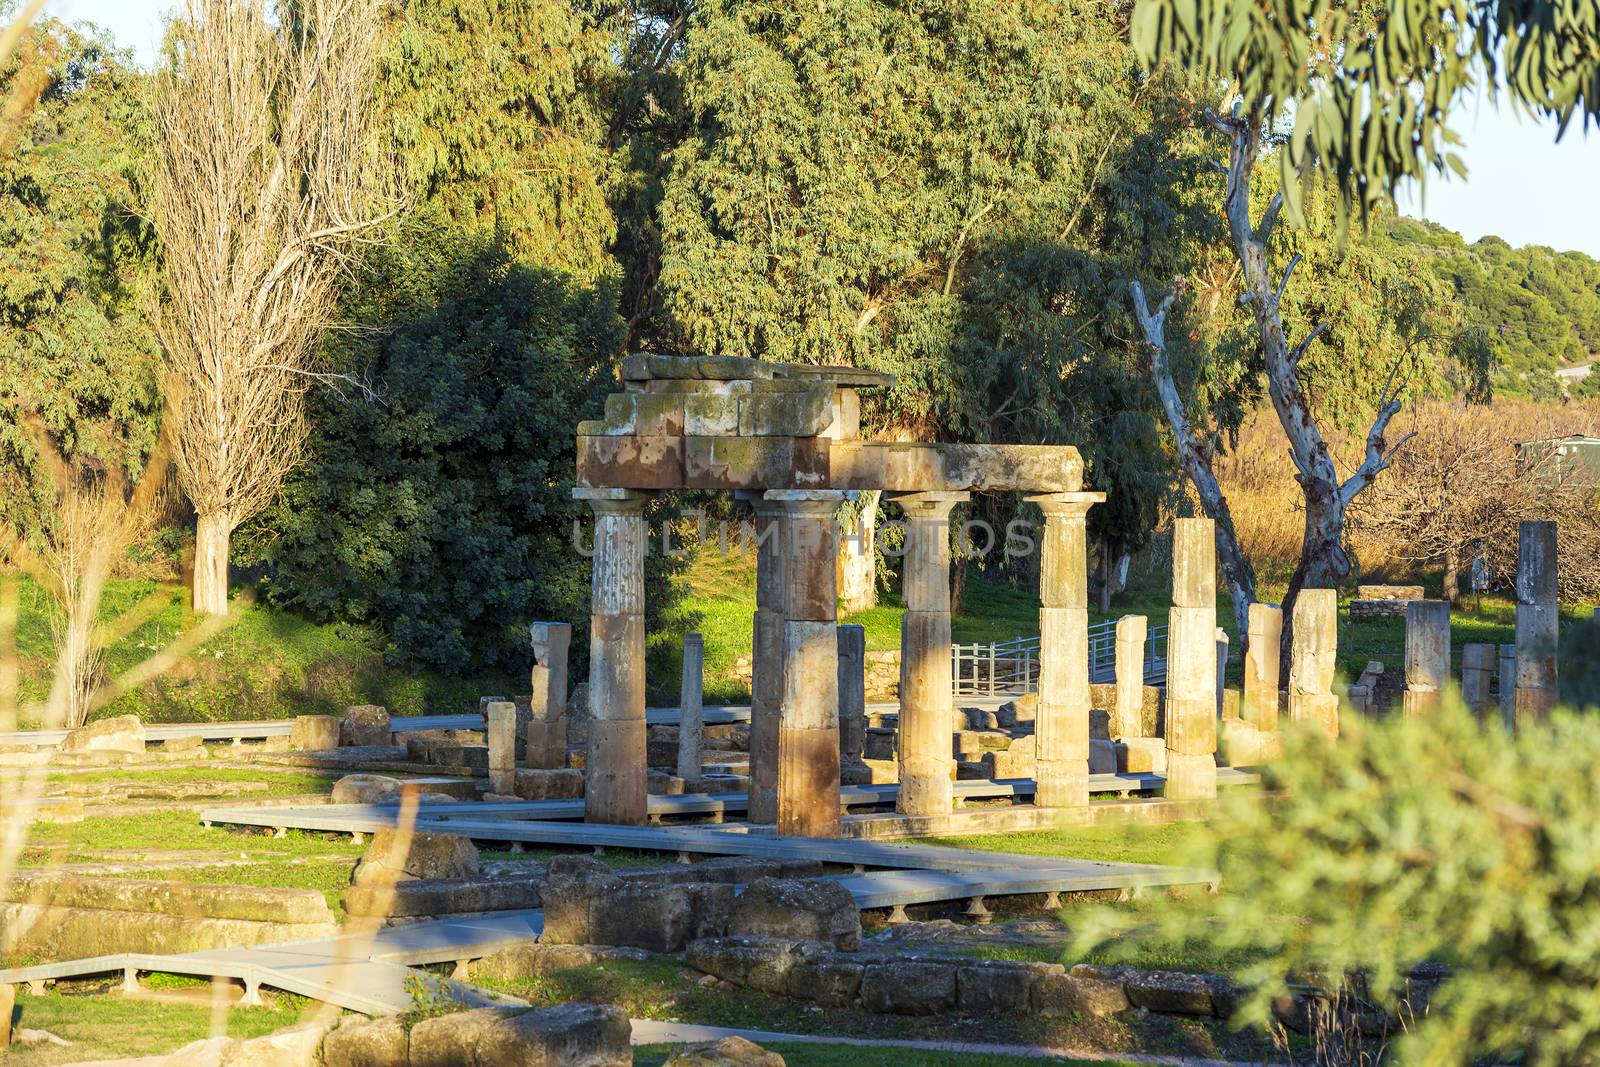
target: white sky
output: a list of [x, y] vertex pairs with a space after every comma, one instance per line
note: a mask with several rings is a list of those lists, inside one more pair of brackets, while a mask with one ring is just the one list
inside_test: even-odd
[[[1469, 242], [1493, 233], [1514, 244], [1546, 244], [1559, 250], [1576, 249], [1600, 259], [1600, 133], [1571, 127], [1558, 145], [1554, 126], [1515, 114], [1509, 104], [1480, 99], [1468, 104], [1453, 124], [1466, 143], [1459, 151], [1469, 170], [1468, 180], [1433, 178], [1423, 199], [1413, 190], [1401, 197], [1401, 208], [1409, 214], [1420, 215], [1461, 233]], [[144, 63], [153, 62], [162, 30], [162, 13], [174, 7], [170, 0], [50, 0], [46, 10], [68, 21], [87, 20], [106, 27]]]

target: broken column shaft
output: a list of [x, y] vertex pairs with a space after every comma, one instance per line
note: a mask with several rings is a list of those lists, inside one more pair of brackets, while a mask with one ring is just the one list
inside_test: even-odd
[[530, 635], [535, 661], [530, 673], [530, 715], [525, 730], [525, 762], [531, 769], [563, 769], [567, 762], [568, 723], [567, 706], [568, 662], [572, 627], [569, 623], [535, 622], [530, 625]]
[[1403, 695], [1403, 712], [1407, 717], [1427, 715], [1437, 707], [1442, 693], [1451, 679], [1450, 618], [1450, 603], [1443, 600], [1413, 600], [1407, 603], [1405, 657], [1406, 689]]
[[863, 759], [866, 727], [865, 692], [865, 631], [861, 625], [839, 625], [837, 629], [840, 750], [841, 780], [843, 784], [869, 784], [870, 772]]
[[1559, 700], [1557, 645], [1559, 630], [1557, 551], [1557, 524], [1550, 521], [1524, 521], [1519, 524], [1519, 548], [1516, 583], [1517, 600], [1516, 623], [1516, 672], [1514, 696], [1514, 719], [1516, 726], [1543, 719]]
[[1333, 589], [1300, 589], [1294, 606], [1288, 705], [1290, 720], [1317, 729], [1331, 740], [1339, 736], [1339, 703], [1331, 688], [1337, 667], [1337, 592]]
[[1116, 696], [1110, 731], [1113, 739], [1140, 737], [1143, 733], [1145, 651], [1148, 629], [1148, 619], [1142, 615], [1127, 615], [1118, 620], [1115, 630], [1115, 662]]
[[703, 683], [704, 645], [702, 635], [692, 631], [685, 634], [683, 650], [679, 708], [678, 752], [678, 774], [689, 784], [699, 783], [701, 776], [701, 757], [703, 726]]
[[1167, 776], [1164, 794], [1169, 799], [1208, 799], [1216, 796], [1217, 700], [1216, 590], [1215, 537], [1213, 521], [1203, 518], [1176, 519], [1173, 546], [1173, 606], [1169, 614], [1166, 707]]
[[749, 752], [748, 818], [751, 823], [771, 825], [777, 820], [778, 733], [784, 681], [784, 606], [786, 565], [784, 539], [785, 508], [781, 503], [758, 496], [753, 499], [757, 555], [756, 596], [752, 649], [752, 711]]

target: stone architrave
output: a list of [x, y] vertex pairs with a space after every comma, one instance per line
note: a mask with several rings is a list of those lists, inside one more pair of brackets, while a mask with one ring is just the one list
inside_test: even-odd
[[1111, 737], [1116, 740], [1143, 736], [1143, 722], [1145, 651], [1148, 629], [1148, 617], [1141, 615], [1127, 615], [1118, 620], [1115, 631], [1115, 658], [1116, 696], [1114, 713], [1110, 727]]
[[1252, 603], [1248, 612], [1248, 644], [1245, 660], [1241, 718], [1264, 733], [1277, 730], [1279, 716], [1280, 654], [1282, 611], [1278, 605], [1266, 603]]
[[1089, 683], [1087, 581], [1087, 513], [1091, 507], [1106, 500], [1103, 492], [1065, 492], [1030, 496], [1025, 499], [1039, 506], [1046, 519], [1041, 540], [1040, 581], [1040, 635], [1039, 701], [1036, 725], [1035, 805], [1039, 807], [1085, 806], [1088, 802], [1089, 721], [1091, 703]]
[[1517, 602], [1516, 625], [1516, 673], [1513, 706], [1516, 726], [1543, 719], [1559, 700], [1557, 647], [1559, 628], [1557, 540], [1557, 524], [1550, 521], [1524, 521], [1519, 524], [1519, 550], [1516, 582]]
[[767, 492], [766, 500], [782, 505], [785, 549], [783, 679], [778, 735], [776, 828], [780, 834], [816, 837], [837, 837], [840, 829], [837, 598], [836, 575], [838, 527], [836, 513], [845, 494], [830, 490], [780, 490]]
[[531, 769], [558, 769], [566, 767], [569, 726], [568, 707], [568, 663], [572, 626], [567, 622], [535, 622], [530, 624], [529, 631], [535, 662], [530, 673], [530, 714], [525, 730], [525, 763]]
[[573, 495], [591, 504], [596, 516], [592, 558], [589, 696], [591, 713], [586, 764], [585, 819], [591, 822], [643, 825], [647, 818], [647, 755], [645, 711], [644, 571], [647, 532], [642, 510], [650, 495], [629, 489], [579, 489]]
[[948, 816], [953, 809], [952, 684], [949, 517], [956, 505], [970, 498], [967, 492], [918, 494], [894, 499], [906, 516], [905, 546], [902, 564], [902, 588], [905, 605], [901, 629], [901, 666], [898, 726], [899, 787], [895, 809], [902, 814], [918, 816]]
[[1499, 645], [1499, 664], [1496, 693], [1503, 724], [1508, 731], [1514, 729], [1515, 719], [1515, 708], [1514, 697], [1516, 685], [1517, 669], [1516, 644]]
[[488, 753], [488, 774], [490, 791], [501, 796], [513, 796], [515, 791], [517, 714], [515, 703], [507, 701], [490, 701], [485, 708], [485, 725]]
[[691, 785], [699, 782], [701, 777], [701, 753], [704, 722], [703, 709], [703, 687], [704, 645], [702, 635], [697, 632], [687, 632], [684, 638], [679, 709], [678, 754], [678, 775]]
[[865, 679], [866, 656], [864, 627], [857, 625], [839, 625], [837, 629], [840, 750], [841, 782], [845, 784], [870, 784], [872, 774], [864, 761], [866, 718]]
[[1164, 794], [1168, 799], [1204, 799], [1216, 796], [1218, 653], [1216, 639], [1215, 534], [1212, 520], [1201, 518], [1176, 519], [1173, 546], [1173, 607], [1169, 615], [1166, 707], [1167, 776]]
[[1337, 663], [1337, 591], [1333, 589], [1307, 588], [1300, 591], [1294, 609], [1288, 703], [1289, 717], [1293, 722], [1318, 729], [1331, 740], [1339, 735], [1339, 703], [1331, 688], [1335, 676]]
[[1496, 645], [1488, 643], [1470, 643], [1463, 646], [1461, 665], [1461, 692], [1464, 703], [1480, 718], [1490, 706], [1492, 682], [1497, 666], [1498, 650]]
[[1450, 655], [1450, 603], [1443, 600], [1412, 600], [1407, 603], [1405, 656], [1406, 688], [1403, 697], [1403, 712], [1408, 717], [1427, 715], [1437, 707], [1442, 693], [1451, 678]]
[[786, 580], [785, 505], [756, 495], [751, 501], [755, 512], [756, 576], [756, 610], [754, 617], [752, 648], [752, 711], [749, 753], [748, 819], [753, 824], [771, 825], [777, 822], [778, 739], [784, 680], [784, 603]]

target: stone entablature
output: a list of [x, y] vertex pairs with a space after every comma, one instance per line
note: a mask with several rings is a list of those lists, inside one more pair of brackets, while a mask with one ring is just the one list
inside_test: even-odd
[[858, 389], [891, 387], [894, 376], [849, 368], [773, 363], [739, 357], [691, 357], [636, 355], [625, 358], [621, 371], [623, 391], [607, 396], [604, 418], [579, 423], [577, 477], [579, 487], [654, 490], [681, 488], [745, 490], [786, 489], [880, 489], [892, 492], [1010, 491], [1075, 492], [1083, 487], [1081, 455], [1072, 446], [902, 443], [861, 440]]

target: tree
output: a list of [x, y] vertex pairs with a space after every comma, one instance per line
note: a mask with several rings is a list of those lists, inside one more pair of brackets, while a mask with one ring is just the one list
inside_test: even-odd
[[[1113, 9], [1085, 2], [1047, 8], [1021, 3], [847, 2], [817, 7], [742, 0], [717, 0], [694, 7], [680, 74], [692, 129], [674, 153], [659, 214], [664, 246], [657, 296], [682, 349], [755, 354], [778, 360], [854, 364], [897, 374], [894, 390], [868, 402], [867, 429], [882, 438], [1073, 443], [1084, 450], [1090, 482], [1110, 493], [1107, 506], [1090, 514], [1096, 533], [1120, 551], [1144, 544], [1173, 482], [1171, 464], [1156, 434], [1154, 393], [1134, 368], [1133, 326], [1125, 311], [1108, 311], [1109, 295], [1132, 271], [1172, 272], [1184, 265], [1209, 227], [1190, 192], [1198, 162], [1181, 116], [1185, 87], [1169, 73], [1146, 79], [1121, 39], [1126, 30]], [[1012, 499], [981, 505], [1015, 509]]]
[[227, 614], [229, 548], [233, 530], [269, 502], [303, 448], [307, 389], [320, 377], [315, 357], [334, 312], [353, 252], [383, 217], [378, 194], [383, 182], [373, 135], [372, 80], [383, 35], [376, 0], [308, 0], [303, 6], [282, 8], [272, 21], [258, 0], [192, 0], [173, 30], [168, 62], [157, 78], [153, 99], [150, 214], [161, 240], [165, 292], [157, 327], [172, 368], [170, 401], [177, 412], [173, 454], [177, 475], [197, 514], [193, 602], [197, 612]]

